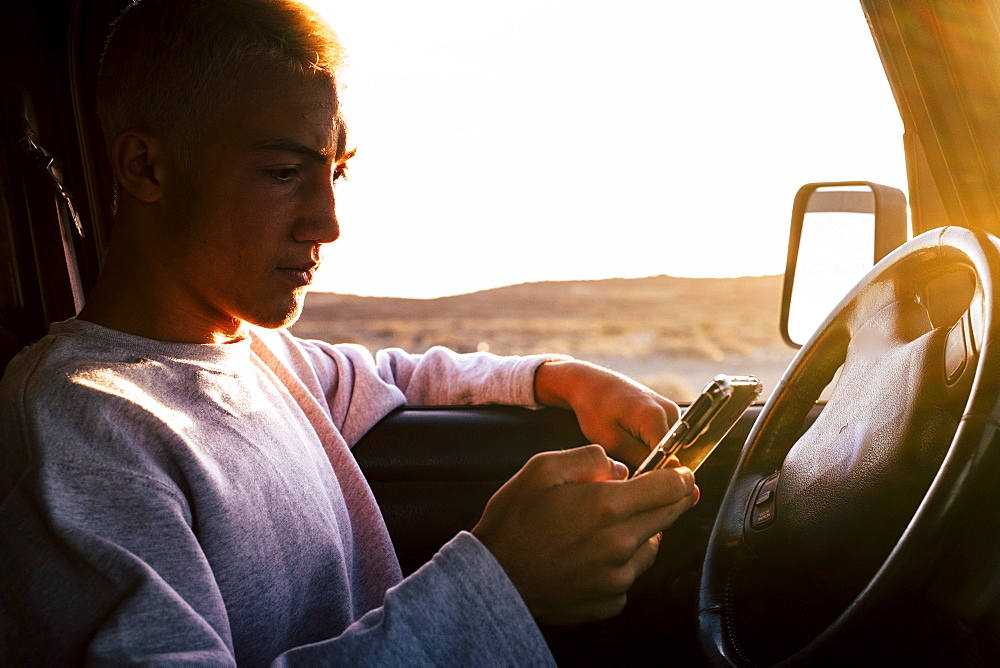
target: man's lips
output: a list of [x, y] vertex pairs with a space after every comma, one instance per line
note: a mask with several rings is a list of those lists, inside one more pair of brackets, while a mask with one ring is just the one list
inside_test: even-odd
[[287, 267], [279, 267], [276, 271], [297, 286], [305, 286], [311, 284], [314, 279], [315, 273], [320, 265], [313, 263], [307, 263], [299, 265]]

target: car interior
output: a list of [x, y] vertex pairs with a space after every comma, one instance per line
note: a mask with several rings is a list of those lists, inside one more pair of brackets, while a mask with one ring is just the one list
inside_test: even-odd
[[[993, 313], [1000, 303], [1000, 6], [993, 2], [860, 0], [903, 123], [909, 200], [867, 182], [808, 184], [793, 209], [782, 324], [786, 338], [795, 289], [805, 289], [801, 271], [817, 265], [806, 255], [803, 226], [811, 211], [867, 211], [875, 216], [867, 241], [876, 249], [865, 270], [808, 337], [766, 403], [749, 408], [697, 474], [701, 502], [666, 531], [657, 561], [635, 584], [624, 613], [607, 621], [542, 630], [561, 665], [672, 663], [677, 665], [874, 664], [920, 660], [951, 665], [993, 664], [1000, 656], [1000, 370]], [[19, 349], [43, 337], [50, 323], [76, 315], [97, 276], [112, 233], [112, 181], [93, 104], [97, 65], [108, 25], [126, 4], [123, 0], [56, 0], [7, 4], [0, 27], [0, 86], [3, 104], [0, 179], [0, 370]], [[406, 407], [385, 419], [353, 449], [385, 516], [404, 574], [415, 570], [459, 530], [472, 528], [491, 494], [535, 453], [585, 444], [573, 414], [563, 410], [489, 407]], [[856, 192], [865, 191], [862, 203], [821, 203], [823, 192]]]

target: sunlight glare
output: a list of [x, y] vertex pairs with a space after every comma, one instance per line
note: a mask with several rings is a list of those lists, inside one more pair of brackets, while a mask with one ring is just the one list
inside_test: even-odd
[[813, 181], [870, 180], [906, 190], [901, 123], [862, 12], [856, 3], [786, 0], [770, 3], [617, 2], [516, 0], [495, 5], [447, 0], [375, 3], [341, 0], [315, 0], [348, 49], [344, 105], [356, 154], [348, 182], [337, 189], [342, 238], [330, 248], [315, 289], [371, 295], [433, 297], [528, 281], [669, 275], [693, 277], [775, 274], [783, 272], [792, 199], [799, 186]]

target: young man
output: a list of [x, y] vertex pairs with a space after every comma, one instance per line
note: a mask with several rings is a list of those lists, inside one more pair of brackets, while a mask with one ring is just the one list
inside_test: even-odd
[[[53, 325], [50, 335], [12, 361], [0, 387], [3, 441], [0, 458], [0, 654], [17, 663], [180, 663], [260, 665], [305, 662], [534, 664], [552, 661], [535, 622], [570, 623], [611, 616], [621, 609], [627, 589], [656, 555], [660, 533], [699, 498], [690, 470], [676, 467], [626, 481], [627, 470], [604, 453], [637, 462], [677, 416], [676, 405], [600, 367], [555, 357], [504, 358], [434, 349], [421, 356], [385, 350], [373, 359], [363, 348], [299, 340], [281, 328], [296, 319], [323, 245], [338, 238], [334, 186], [350, 158], [335, 88], [339, 49], [331, 31], [309, 10], [288, 0], [142, 0], [119, 19], [106, 49], [99, 85], [99, 105], [118, 193], [113, 245], [103, 272], [80, 317]], [[573, 408], [593, 446], [535, 457], [493, 497], [473, 532], [456, 535], [425, 567], [403, 580], [384, 523], [349, 447], [390, 410], [409, 401], [428, 404], [473, 403], [547, 404]]]

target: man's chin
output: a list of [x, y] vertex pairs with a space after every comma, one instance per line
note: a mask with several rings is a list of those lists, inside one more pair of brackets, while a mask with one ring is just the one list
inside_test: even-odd
[[296, 293], [283, 308], [266, 309], [259, 309], [245, 319], [250, 324], [269, 329], [276, 329], [290, 326], [296, 322], [300, 316], [304, 305], [304, 294]]

